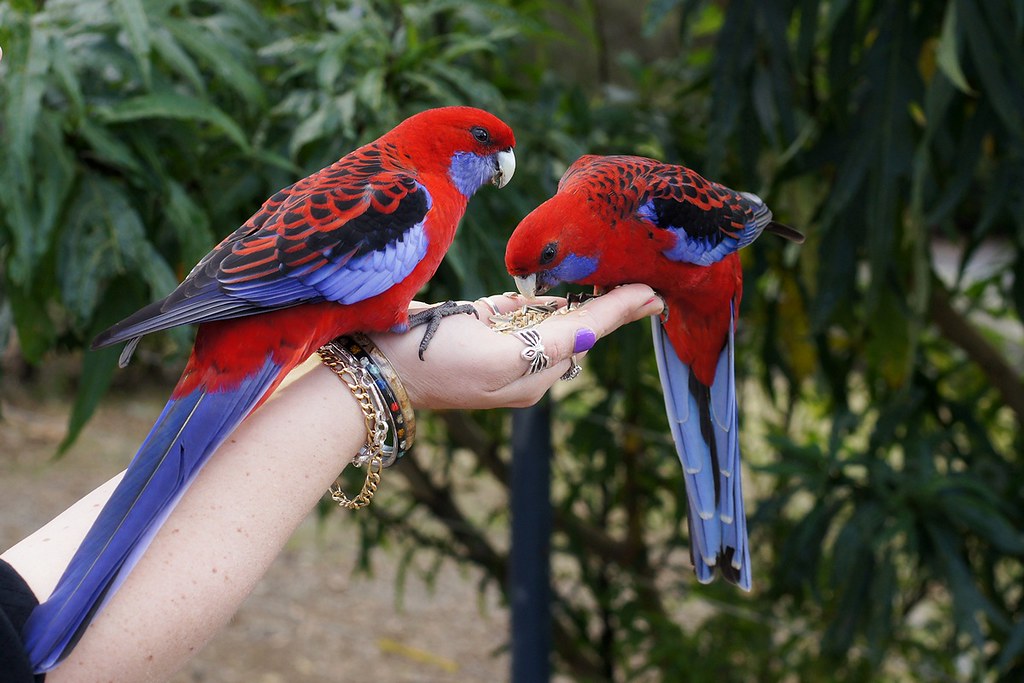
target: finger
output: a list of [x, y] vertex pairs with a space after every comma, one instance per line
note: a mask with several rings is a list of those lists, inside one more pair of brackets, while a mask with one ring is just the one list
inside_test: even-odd
[[554, 302], [560, 306], [565, 305], [565, 299], [561, 297], [549, 296], [539, 297], [529, 300], [517, 293], [505, 293], [482, 297], [472, 302], [477, 308], [481, 315], [481, 320], [489, 320], [491, 316], [504, 315], [521, 308], [528, 304], [537, 305]]
[[[532, 403], [570, 369], [573, 356], [578, 363], [597, 340], [622, 325], [661, 312], [663, 303], [647, 285], [626, 285], [588, 302], [582, 307], [552, 316], [533, 328], [540, 338], [525, 339], [522, 335], [508, 334], [524, 345], [519, 349], [520, 359], [518, 363], [508, 365], [509, 371], [514, 373], [517, 367], [522, 369], [520, 375], [506, 386], [504, 393], [508, 396], [520, 396], [526, 399], [525, 405]], [[546, 369], [531, 373], [531, 361], [540, 354], [544, 354]]]
[[606, 294], [591, 300], [567, 313], [552, 316], [535, 327], [542, 337], [545, 350], [554, 365], [568, 360], [570, 356], [584, 353], [594, 346], [596, 342], [622, 325], [662, 312], [663, 302], [648, 285], [631, 284], [614, 289]]
[[[509, 383], [491, 392], [491, 400], [494, 406], [517, 407], [526, 407], [534, 404], [542, 398], [544, 394], [562, 379], [572, 366], [572, 361], [568, 359], [551, 365], [547, 369], [535, 374], [528, 372]], [[581, 361], [585, 353], [575, 357], [577, 362]]]
[[596, 330], [600, 338], [624, 324], [662, 313], [664, 306], [664, 299], [649, 286], [644, 284], [628, 284], [617, 287], [602, 295], [588, 300], [574, 310], [583, 318], [593, 319], [597, 325]]

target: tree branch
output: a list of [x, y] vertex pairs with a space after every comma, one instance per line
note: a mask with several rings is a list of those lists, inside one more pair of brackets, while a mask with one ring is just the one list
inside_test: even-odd
[[480, 566], [501, 585], [505, 585], [507, 577], [507, 558], [493, 548], [484, 536], [464, 515], [456, 503], [449, 489], [437, 486], [420, 466], [414, 458], [406, 458], [398, 470], [407, 480], [410, 486], [410, 492], [417, 502], [429, 508], [434, 518], [443, 524], [456, 542], [464, 548], [467, 558]]
[[509, 465], [499, 456], [499, 443], [465, 411], [457, 410], [436, 413], [445, 424], [451, 439], [458, 445], [472, 451], [494, 478], [507, 487], [509, 479]]
[[1018, 422], [1024, 422], [1024, 383], [998, 350], [973, 327], [951, 304], [948, 291], [938, 280], [933, 278], [929, 307], [929, 315], [944, 337], [964, 351], [970, 359], [978, 365], [988, 380], [999, 392], [1005, 404], [1015, 412]]

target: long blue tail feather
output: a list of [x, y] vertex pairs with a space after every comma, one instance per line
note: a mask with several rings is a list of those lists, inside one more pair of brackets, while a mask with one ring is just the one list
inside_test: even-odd
[[185, 491], [213, 452], [255, 406], [283, 369], [268, 356], [263, 365], [238, 385], [228, 390], [208, 392], [199, 388], [188, 394], [169, 400], [113, 493], [73, 557], [50, 597], [35, 609], [25, 624], [22, 635], [31, 661], [38, 674], [52, 669], [71, 651], [93, 619], [124, 581]]
[[677, 355], [659, 319], [652, 318], [656, 356], [672, 435], [683, 468], [689, 508], [688, 517], [692, 559], [697, 579], [704, 584], [714, 579], [716, 569], [728, 580], [749, 591], [751, 587], [750, 556], [742, 491], [734, 358], [734, 307], [730, 304], [730, 328], [726, 344], [719, 357], [714, 380], [711, 387], [702, 385]]

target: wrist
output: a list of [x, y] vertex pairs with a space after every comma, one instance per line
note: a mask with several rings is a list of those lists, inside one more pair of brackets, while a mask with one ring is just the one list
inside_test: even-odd
[[344, 494], [339, 478], [330, 488], [331, 498], [343, 508], [354, 509], [369, 505], [381, 480], [381, 471], [392, 464], [412, 447], [415, 431], [415, 417], [404, 386], [390, 362], [369, 338], [359, 334], [338, 337], [317, 350], [322, 363], [338, 377], [350, 391], [362, 414], [367, 436], [366, 442], [352, 461], [355, 466], [366, 466], [366, 477], [359, 493], [351, 499]]

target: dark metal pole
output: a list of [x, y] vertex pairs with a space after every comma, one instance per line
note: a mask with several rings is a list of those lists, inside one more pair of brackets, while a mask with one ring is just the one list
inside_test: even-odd
[[552, 515], [550, 498], [551, 420], [550, 402], [546, 399], [534, 406], [513, 412], [511, 486], [511, 543], [509, 575], [511, 603], [511, 683], [543, 683], [550, 680], [551, 627], [549, 558]]

